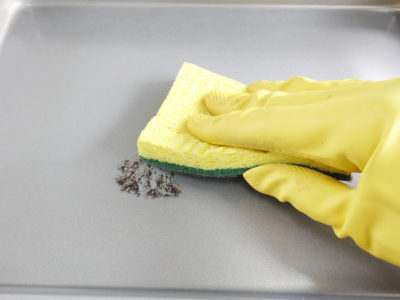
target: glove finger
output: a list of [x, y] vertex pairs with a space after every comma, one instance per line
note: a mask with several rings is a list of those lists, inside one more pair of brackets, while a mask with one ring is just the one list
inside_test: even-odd
[[[218, 116], [196, 115], [189, 119], [187, 126], [188, 131], [201, 140], [212, 144], [247, 148], [259, 150], [276, 152], [312, 160], [348, 172], [360, 172], [367, 162], [369, 154], [374, 144], [369, 141], [376, 139], [371, 135], [377, 133], [376, 127], [380, 121], [378, 116], [366, 105], [362, 108], [345, 105], [349, 100], [341, 101], [326, 101], [308, 105], [253, 108], [241, 111], [236, 111]], [[369, 122], [365, 124], [365, 118], [354, 118], [354, 110], [369, 118]], [[358, 136], [355, 140], [353, 132], [370, 132], [370, 136]], [[369, 112], [364, 113], [361, 108]]]
[[[230, 95], [219, 91], [213, 91], [205, 96], [205, 103], [209, 111], [214, 115], [218, 115], [228, 113], [237, 110], [243, 110], [254, 107], [268, 107], [279, 106], [302, 105], [310, 104], [330, 99], [334, 99], [335, 97], [342, 96], [347, 93], [351, 93], [360, 88], [361, 83], [356, 84], [352, 82], [345, 82], [341, 83], [333, 80], [332, 83], [326, 84], [326, 86], [331, 86], [331, 88], [297, 91], [291, 92], [278, 90], [274, 91], [264, 89], [260, 89], [251, 93], [243, 93]], [[318, 84], [323, 83], [317, 82]]]
[[400, 254], [399, 232], [393, 228], [398, 228], [399, 221], [396, 210], [381, 203], [375, 199], [368, 203], [369, 195], [365, 195], [357, 189], [353, 189], [331, 177], [310, 169], [297, 166], [281, 164], [270, 164], [253, 168], [243, 174], [244, 178], [253, 188], [262, 193], [273, 196], [282, 202], [289, 202], [298, 210], [317, 221], [332, 227], [336, 235], [340, 238], [351, 237], [359, 247], [375, 256], [400, 266]]
[[248, 88], [248, 92], [251, 93], [266, 89], [270, 91], [298, 92], [303, 91], [321, 90], [342, 88], [346, 87], [355, 86], [369, 82], [357, 79], [347, 79], [339, 80], [319, 81], [315, 80], [305, 77], [294, 77], [284, 81], [260, 81], [250, 84]]
[[274, 197], [283, 202], [289, 202], [297, 209], [316, 221], [332, 226], [335, 232], [340, 232], [344, 224], [349, 202], [353, 194], [354, 190], [346, 185], [329, 176], [307, 168], [298, 166], [283, 164], [267, 164], [251, 169], [243, 174], [246, 181], [256, 190], [260, 192]]
[[214, 115], [218, 115], [228, 113], [237, 110], [244, 110], [253, 107], [261, 107], [265, 106], [271, 97], [277, 97], [287, 95], [287, 93], [281, 92], [271, 92], [267, 90], [261, 90], [254, 93], [249, 93], [227, 94], [221, 91], [215, 91], [211, 92], [204, 97], [205, 104], [208, 110]]

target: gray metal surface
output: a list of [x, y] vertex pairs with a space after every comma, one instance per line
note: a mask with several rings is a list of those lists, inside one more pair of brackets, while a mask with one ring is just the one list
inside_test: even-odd
[[202, 5], [91, 1], [76, 2], [28, 1], [15, 5], [0, 47], [0, 282], [3, 287], [22, 286], [120, 288], [144, 291], [165, 290], [226, 291], [230, 295], [252, 293], [258, 294], [325, 293], [391, 294], [400, 292], [400, 269], [362, 252], [350, 239], [338, 240], [330, 228], [313, 221], [287, 205], [253, 191], [241, 180], [218, 180], [176, 175], [183, 191], [181, 197], [170, 199], [147, 199], [120, 192], [114, 180], [119, 161], [136, 156], [136, 140], [141, 130], [158, 109], [182, 63], [188, 61], [246, 83], [262, 79], [276, 80], [301, 75], [323, 80], [351, 77], [376, 80], [398, 77], [400, 73], [400, 21], [390, 7], [353, 7], [345, 8], [257, 5]]

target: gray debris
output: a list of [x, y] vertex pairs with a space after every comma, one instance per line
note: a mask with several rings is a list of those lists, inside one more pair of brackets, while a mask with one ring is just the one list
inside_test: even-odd
[[181, 191], [178, 184], [175, 182], [173, 174], [144, 162], [138, 158], [133, 160], [125, 160], [119, 168], [123, 174], [116, 179], [117, 183], [121, 185], [121, 190], [127, 192], [136, 194], [138, 196], [146, 196], [154, 198], [159, 197], [166, 197], [177, 196]]

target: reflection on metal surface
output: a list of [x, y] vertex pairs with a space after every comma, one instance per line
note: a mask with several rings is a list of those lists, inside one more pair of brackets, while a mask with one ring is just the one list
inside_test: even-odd
[[[115, 5], [123, 4], [127, 5], [134, 4], [173, 4], [196, 5], [258, 5], [281, 6], [318, 6], [343, 7], [347, 8], [352, 7], [364, 7], [400, 8], [400, 0], [115, 0], [111, 5]], [[14, 0], [25, 4], [34, 5], [71, 5], [82, 4], [89, 5], [110, 4], [110, 0]]]
[[0, 48], [3, 41], [7, 31], [8, 27], [9, 27], [14, 15], [17, 11], [21, 4], [20, 2], [13, 0], [2, 0], [4, 1], [0, 1]]

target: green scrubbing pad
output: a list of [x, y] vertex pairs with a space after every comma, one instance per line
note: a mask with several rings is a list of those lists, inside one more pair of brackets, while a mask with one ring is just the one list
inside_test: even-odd
[[201, 176], [206, 177], [216, 177], [220, 178], [227, 177], [236, 177], [241, 175], [247, 170], [251, 168], [232, 168], [212, 169], [206, 170], [208, 169], [203, 169], [190, 167], [161, 161], [153, 159], [149, 159], [142, 156], [139, 156], [142, 160], [151, 164], [159, 167], [165, 169], [176, 172]]
[[[161, 161], [158, 160], [145, 158], [139, 155], [140, 159], [148, 163], [167, 170], [180, 173], [201, 176], [206, 177], [225, 178], [236, 177], [242, 175], [246, 171], [253, 167], [241, 168], [234, 168], [212, 169], [208, 170], [204, 169], [190, 167]], [[309, 166], [291, 163], [289, 164], [296, 165], [311, 168], [322, 172], [339, 180], [346, 181], [350, 181], [352, 178], [351, 174], [341, 173], [335, 173]]]
[[213, 73], [189, 63], [185, 63], [181, 69], [166, 99], [160, 108], [157, 114], [147, 125], [140, 135], [138, 141], [138, 151], [141, 159], [152, 164], [168, 170], [183, 173], [211, 177], [235, 177], [243, 174], [246, 170], [259, 165], [269, 163], [286, 163], [304, 166], [316, 169], [341, 180], [349, 180], [352, 175], [336, 169], [307, 159], [298, 158], [276, 153], [233, 147], [212, 145], [201, 141], [190, 134], [186, 128], [187, 119], [192, 115], [198, 113], [208, 114], [207, 109], [202, 101], [205, 94], [213, 90], [222, 90], [228, 93], [235, 93], [247, 91], [247, 87], [243, 84], [231, 79]]

